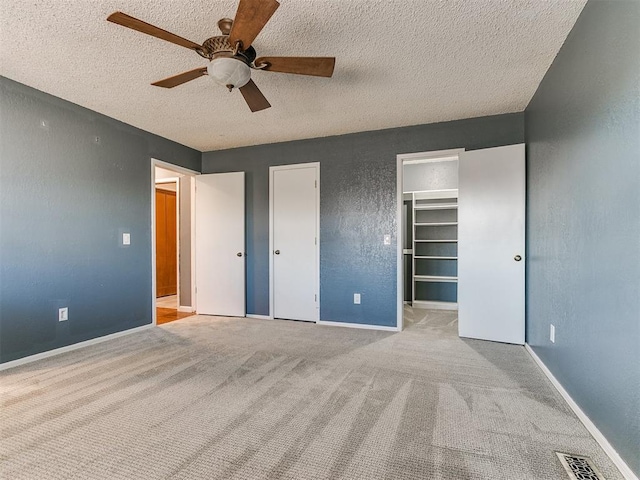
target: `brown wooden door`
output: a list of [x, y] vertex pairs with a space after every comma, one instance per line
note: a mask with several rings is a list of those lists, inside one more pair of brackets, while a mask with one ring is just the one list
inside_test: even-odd
[[156, 188], [156, 284], [157, 292], [156, 296], [159, 297], [177, 294], [177, 242], [176, 229], [177, 225], [176, 210], [176, 192], [169, 191]]

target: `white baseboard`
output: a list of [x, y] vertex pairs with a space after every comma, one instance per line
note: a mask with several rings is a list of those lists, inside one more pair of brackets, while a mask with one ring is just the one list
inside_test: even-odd
[[0, 364], [0, 371], [12, 368], [39, 360], [58, 355], [75, 350], [127, 335], [139, 332], [156, 326], [152, 324], [148, 324], [123, 331], [88, 340], [52, 350], [36, 354], [26, 357]]
[[247, 314], [246, 317], [249, 318], [259, 319], [268, 320], [274, 320], [274, 318], [270, 316], [266, 315]]
[[321, 320], [316, 323], [319, 325], [331, 326], [352, 328], [359, 329], [378, 330], [395, 332], [399, 331], [397, 327], [383, 326], [371, 325], [367, 324], [347, 323], [344, 322], [326, 321]]
[[458, 304], [454, 302], [430, 301], [421, 301], [417, 300], [412, 302], [412, 305], [416, 307], [426, 309], [449, 310], [458, 310]]
[[[391, 331], [396, 332], [398, 331], [397, 327], [392, 327], [371, 325], [363, 324], [349, 323], [329, 321], [324, 321], [320, 320], [316, 322], [306, 322], [309, 323], [315, 323], [319, 325], [332, 326], [344, 327], [362, 329], [376, 330]], [[265, 320], [288, 321], [292, 320], [276, 319], [271, 316], [263, 315], [247, 314], [246, 317], [251, 318]]]
[[565, 400], [578, 418], [584, 425], [593, 437], [602, 448], [619, 470], [626, 480], [639, 480], [635, 475], [602, 433], [601, 433], [597, 427], [582, 410], [542, 361], [533, 350], [529, 344], [525, 343], [525, 348], [552, 384]]
[[177, 310], [180, 312], [189, 313], [194, 313], [195, 311], [195, 309], [193, 307], [189, 306], [179, 306]]

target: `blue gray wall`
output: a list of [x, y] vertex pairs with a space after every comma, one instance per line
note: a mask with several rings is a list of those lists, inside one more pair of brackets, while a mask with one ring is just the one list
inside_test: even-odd
[[[196, 170], [200, 169], [201, 153], [4, 78], [0, 79], [0, 363], [150, 323], [152, 322], [151, 244], [150, 215], [151, 180], [150, 157], [156, 158]], [[58, 323], [57, 312], [61, 306], [69, 306], [69, 321]], [[130, 231], [132, 241], [129, 247], [120, 246], [121, 231]]]
[[[528, 188], [527, 227], [527, 341], [569, 393], [612, 444], [636, 474], [640, 474], [640, 1], [603, 2], [590, 0], [526, 110]], [[556, 343], [549, 342], [549, 326], [552, 322], [556, 328]]]
[[[247, 195], [247, 314], [269, 315], [269, 263], [268, 166], [320, 161], [321, 182], [320, 189], [321, 230], [320, 241], [320, 316], [322, 320], [390, 326], [396, 325], [396, 168], [396, 154], [457, 148], [477, 149], [524, 142], [524, 114], [505, 115], [282, 143], [203, 153], [202, 173], [245, 171]], [[362, 305], [353, 305], [353, 292], [362, 293]], [[383, 234], [392, 234], [392, 245], [383, 245]]]

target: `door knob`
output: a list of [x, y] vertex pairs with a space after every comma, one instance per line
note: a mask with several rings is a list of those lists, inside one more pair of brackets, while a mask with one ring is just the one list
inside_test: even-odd
[[275, 250], [274, 252], [277, 256], [278, 254], [279, 256], [280, 252], [279, 250]]
[[239, 257], [242, 257], [243, 256], [242, 252], [238, 252], [236, 255]]
[[514, 260], [518, 262], [521, 261], [522, 257], [520, 255], [516, 255], [514, 258]]

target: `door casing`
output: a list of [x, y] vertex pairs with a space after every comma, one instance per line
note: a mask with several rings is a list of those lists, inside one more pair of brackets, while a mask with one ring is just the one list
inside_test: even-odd
[[[150, 211], [151, 227], [151, 274], [152, 286], [151, 290], [152, 314], [152, 325], [157, 325], [156, 294], [157, 287], [156, 282], [156, 232], [155, 217], [156, 213], [155, 200], [155, 186], [156, 182], [155, 173], [155, 168], [158, 167], [180, 173], [190, 177], [191, 195], [190, 194], [191, 208], [191, 262], [191, 307], [194, 312], [196, 308], [195, 289], [195, 186], [194, 177], [201, 174], [199, 172], [175, 165], [155, 158], [150, 158], [150, 176], [151, 180], [150, 197], [151, 213]], [[178, 182], [178, 177], [166, 180]]]
[[397, 232], [396, 236], [397, 260], [396, 280], [397, 288], [397, 310], [396, 331], [403, 331], [404, 290], [404, 274], [403, 270], [404, 258], [403, 250], [404, 248], [401, 230], [403, 227], [403, 188], [404, 184], [403, 173], [403, 165], [406, 163], [413, 163], [417, 161], [424, 161], [430, 159], [458, 155], [466, 150], [462, 148], [403, 154], [398, 154], [396, 162], [397, 180], [396, 186], [397, 190], [396, 195], [396, 218]]

